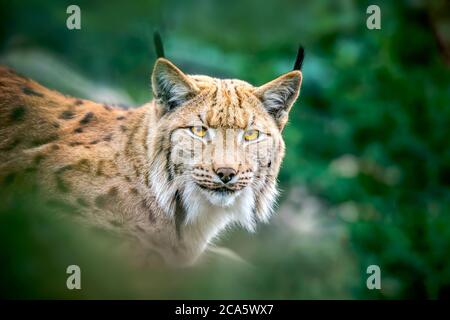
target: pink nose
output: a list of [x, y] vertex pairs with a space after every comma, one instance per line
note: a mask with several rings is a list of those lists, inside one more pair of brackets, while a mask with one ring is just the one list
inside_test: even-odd
[[232, 169], [234, 168], [224, 167], [226, 168], [219, 168], [215, 170], [215, 172], [222, 182], [226, 184], [227, 183], [232, 180], [235, 175], [236, 177], [236, 170]]

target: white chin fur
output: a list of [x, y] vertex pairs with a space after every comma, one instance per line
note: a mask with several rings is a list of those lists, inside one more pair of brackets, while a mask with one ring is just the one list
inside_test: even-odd
[[[186, 211], [186, 218], [185, 223], [190, 224], [198, 222], [204, 223], [205, 219], [214, 225], [213, 220], [220, 220], [227, 223], [218, 223], [220, 229], [231, 223], [237, 223], [250, 231], [254, 231], [255, 227], [255, 218], [253, 213], [254, 199], [252, 188], [246, 188], [235, 193], [231, 194], [223, 194], [211, 192], [207, 190], [203, 190], [194, 183], [186, 183], [182, 196], [184, 207]], [[206, 223], [208, 226], [210, 223]]]
[[200, 189], [204, 196], [209, 202], [211, 204], [214, 206], [223, 207], [229, 207], [233, 205], [236, 199], [239, 195], [241, 191], [239, 191], [232, 193], [226, 194], [228, 193], [220, 193], [212, 191], [206, 190], [200, 188]]

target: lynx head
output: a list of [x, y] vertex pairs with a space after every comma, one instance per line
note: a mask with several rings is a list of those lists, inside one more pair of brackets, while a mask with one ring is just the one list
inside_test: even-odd
[[219, 212], [223, 219], [240, 223], [248, 229], [253, 230], [256, 221], [266, 221], [271, 214], [276, 195], [276, 179], [284, 153], [285, 148], [281, 133], [288, 119], [288, 114], [298, 95], [302, 80], [302, 73], [298, 70], [291, 71], [257, 88], [244, 81], [232, 79], [221, 79], [197, 75], [186, 75], [173, 64], [164, 58], [156, 60], [152, 76], [152, 86], [157, 108], [158, 120], [149, 137], [155, 151], [152, 157], [151, 185], [159, 203], [170, 214], [174, 214], [178, 205], [185, 209], [185, 223], [191, 222], [200, 216]]

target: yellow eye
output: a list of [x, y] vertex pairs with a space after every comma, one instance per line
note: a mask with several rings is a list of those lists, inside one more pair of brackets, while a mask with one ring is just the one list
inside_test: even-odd
[[192, 126], [194, 127], [190, 127], [191, 132], [195, 135], [199, 137], [204, 137], [206, 134], [207, 130], [208, 129], [202, 126]]
[[247, 141], [251, 141], [257, 139], [259, 137], [260, 133], [258, 130], [252, 129], [253, 130], [249, 130], [244, 133], [244, 139]]

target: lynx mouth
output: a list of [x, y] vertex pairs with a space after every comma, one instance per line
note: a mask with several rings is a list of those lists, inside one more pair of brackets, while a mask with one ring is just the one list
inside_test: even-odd
[[226, 187], [218, 187], [220, 188], [210, 189], [210, 191], [221, 194], [232, 194], [236, 192], [238, 190], [233, 190]]
[[224, 186], [225, 187], [209, 188], [201, 184], [197, 184], [201, 189], [214, 193], [224, 195], [230, 195], [235, 193], [239, 190], [234, 190]]
[[225, 186], [219, 186], [214, 188], [210, 188], [201, 184], [197, 184], [200, 191], [210, 204], [221, 207], [228, 207], [234, 203], [236, 198], [241, 194], [240, 190], [235, 190]]

